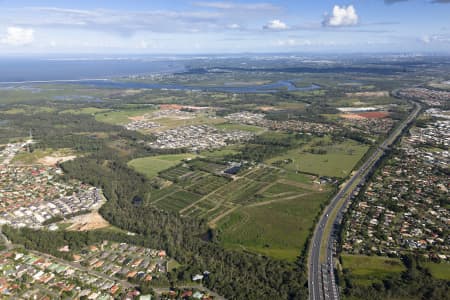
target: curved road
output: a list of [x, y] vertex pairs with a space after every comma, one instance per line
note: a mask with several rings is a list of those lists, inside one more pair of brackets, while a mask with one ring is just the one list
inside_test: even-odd
[[[333, 250], [336, 239], [334, 231], [339, 225], [342, 219], [343, 211], [347, 206], [354, 191], [364, 183], [369, 172], [381, 158], [387, 148], [392, 145], [397, 138], [401, 135], [403, 131], [418, 115], [422, 107], [418, 102], [412, 102], [416, 107], [410, 114], [389, 136], [374, 152], [344, 185], [338, 193], [331, 199], [330, 203], [324, 211], [317, 225], [311, 241], [309, 255], [309, 273], [308, 277], [309, 299], [314, 300], [330, 299], [335, 300], [339, 299], [339, 289], [335, 282], [333, 258], [334, 252]], [[321, 255], [321, 249], [327, 251]]]

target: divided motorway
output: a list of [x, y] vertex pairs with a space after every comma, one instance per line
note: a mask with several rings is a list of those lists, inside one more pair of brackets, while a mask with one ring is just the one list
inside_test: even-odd
[[308, 278], [309, 300], [339, 300], [339, 288], [335, 281], [333, 260], [334, 256], [335, 243], [337, 242], [334, 230], [338, 228], [342, 220], [343, 212], [348, 205], [352, 195], [356, 190], [364, 184], [368, 174], [382, 157], [386, 149], [392, 145], [402, 133], [405, 128], [417, 117], [422, 108], [420, 104], [416, 102], [411, 102], [415, 107], [408, 117], [382, 142], [374, 152], [350, 178], [342, 187], [336, 195], [331, 199], [330, 203], [325, 209], [316, 226], [314, 234], [311, 240], [308, 262]]

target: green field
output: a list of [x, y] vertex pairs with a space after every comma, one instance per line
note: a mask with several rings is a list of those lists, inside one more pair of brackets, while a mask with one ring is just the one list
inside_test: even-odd
[[[312, 143], [289, 151], [284, 154], [270, 159], [266, 161], [267, 164], [271, 164], [275, 162], [290, 159], [293, 161], [280, 165], [285, 169], [293, 171], [298, 171], [315, 174], [322, 176], [340, 177], [342, 178], [347, 176], [356, 164], [363, 156], [369, 147], [351, 140], [347, 140], [343, 142], [327, 145], [327, 144], [319, 146], [312, 144], [317, 142], [317, 140]], [[308, 152], [312, 149], [324, 151], [324, 154], [315, 154]]]
[[26, 113], [26, 110], [23, 108], [13, 108], [8, 110], [2, 111], [2, 113], [9, 114], [22, 114]]
[[[235, 211], [221, 220], [218, 226], [218, 230], [221, 243], [228, 248], [246, 250], [270, 256], [279, 259], [285, 259], [293, 262], [299, 254], [303, 246], [306, 241], [315, 216], [320, 211], [320, 205], [328, 200], [329, 192], [312, 192], [304, 196], [291, 197], [286, 200], [275, 201], [266, 205], [258, 205], [244, 207]], [[298, 193], [302, 194], [304, 191], [299, 189]], [[279, 192], [278, 187], [274, 191]], [[292, 192], [293, 187], [289, 188]]]
[[289, 180], [296, 181], [296, 182], [310, 184], [315, 178], [315, 176], [309, 175], [302, 173], [297, 172], [290, 170], [286, 170], [286, 172], [283, 177]]
[[192, 154], [174, 154], [172, 155], [165, 155], [153, 156], [142, 158], [135, 159], [128, 162], [128, 165], [134, 169], [138, 172], [143, 174], [149, 178], [153, 178], [158, 175], [158, 173], [164, 170], [174, 166], [178, 164], [185, 159], [193, 158], [196, 156]]
[[40, 113], [44, 113], [48, 112], [49, 113], [55, 111], [55, 109], [51, 107], [42, 106], [38, 107], [29, 105], [21, 105], [20, 107], [10, 108], [12, 109], [2, 111], [2, 113], [15, 115], [13, 114], [24, 114], [28, 115]]
[[349, 269], [351, 277], [356, 284], [366, 286], [370, 285], [375, 282], [378, 282], [390, 275], [399, 274], [406, 269], [400, 260], [400, 259], [375, 256], [351, 255], [343, 254], [345, 255], [341, 255], [343, 269]]
[[74, 109], [70, 109], [59, 112], [61, 113], [80, 114], [87, 114], [92, 115], [100, 113], [105, 113], [111, 110], [109, 109], [104, 109], [93, 107], [86, 107], [84, 108]]
[[307, 191], [298, 187], [280, 182], [277, 182], [272, 185], [268, 186], [268, 188], [264, 191], [263, 196], [269, 197], [286, 194], [295, 193], [302, 193]]
[[225, 146], [227, 147], [218, 150], [210, 151], [204, 151], [200, 152], [200, 155], [206, 157], [210, 159], [221, 159], [225, 156], [230, 155], [234, 155], [239, 153], [239, 146], [237, 145], [231, 145], [229, 146]]
[[449, 281], [450, 279], [450, 263], [446, 263], [444, 262], [440, 263], [436, 263], [428, 262], [429, 263], [425, 263], [421, 264], [422, 266], [427, 268], [429, 270], [433, 277], [438, 278], [436, 279], [441, 279]]
[[51, 155], [52, 151], [51, 149], [41, 150], [42, 149], [37, 149], [32, 152], [33, 153], [25, 152], [21, 152], [16, 155], [13, 159], [14, 164], [15, 163], [22, 164], [32, 164], [37, 163], [38, 160], [46, 156]]
[[95, 115], [95, 119], [100, 122], [102, 122], [115, 125], [124, 125], [132, 121], [128, 118], [130, 117], [134, 117], [143, 115], [152, 111], [153, 111], [153, 109], [147, 108], [143, 109], [127, 109], [121, 110], [107, 111], [102, 113], [98, 113]]

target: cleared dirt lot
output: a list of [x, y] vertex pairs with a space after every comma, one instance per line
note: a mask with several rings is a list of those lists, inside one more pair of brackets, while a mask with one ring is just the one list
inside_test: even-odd
[[388, 114], [390, 113], [381, 111], [377, 112], [375, 111], [373, 112], [366, 112], [358, 113], [356, 114], [364, 118], [384, 118], [390, 115]]
[[384, 118], [389, 116], [389, 114], [388, 112], [380, 111], [370, 111], [372, 112], [368, 112], [348, 113], [338, 115], [342, 118], [349, 119], [357, 119], [355, 120], [362, 119], [375, 119]]
[[59, 163], [62, 163], [71, 160], [75, 159], [77, 157], [74, 155], [71, 155], [67, 156], [46, 156], [42, 158], [39, 159], [38, 162], [44, 165], [51, 166], [53, 166]]
[[338, 115], [342, 118], [349, 119], [363, 119], [365, 118], [357, 114], [353, 114], [347, 113], [349, 114], [342, 114]]
[[67, 228], [67, 230], [76, 231], [85, 231], [98, 229], [103, 228], [110, 226], [110, 224], [97, 212], [93, 212], [88, 214], [77, 216], [69, 220], [69, 222], [73, 224]]
[[347, 93], [346, 95], [349, 97], [385, 97], [389, 96], [389, 92], [387, 91], [373, 91], [371, 92], [363, 92]]

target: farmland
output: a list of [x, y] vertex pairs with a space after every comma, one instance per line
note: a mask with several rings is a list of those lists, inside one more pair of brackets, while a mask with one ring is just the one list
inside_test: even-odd
[[158, 201], [158, 206], [164, 209], [168, 210], [177, 211], [196, 201], [200, 198], [200, 195], [186, 191], [180, 190], [165, 196], [163, 201]]
[[[146, 203], [168, 210], [177, 212], [184, 216], [208, 219], [211, 227], [217, 228], [220, 243], [226, 248], [250, 251], [267, 255], [279, 259], [293, 261], [298, 255], [306, 241], [315, 216], [319, 213], [321, 207], [328, 199], [332, 191], [331, 187], [314, 183], [316, 177], [264, 165], [259, 165], [242, 170], [232, 179], [220, 174], [227, 166], [200, 159], [195, 159], [182, 164], [160, 171], [158, 176], [173, 183], [172, 185], [156, 190], [149, 195]], [[292, 238], [286, 239], [282, 232], [292, 232]]]
[[[160, 177], [177, 183], [168, 188], [164, 188], [152, 194], [150, 202], [154, 203], [158, 206], [168, 208], [172, 210], [180, 212], [183, 216], [192, 216], [205, 218], [209, 220], [216, 218], [227, 211], [245, 203], [257, 201], [256, 194], [258, 191], [268, 184], [264, 176], [254, 177], [256, 172], [248, 172], [235, 180], [219, 175], [222, 170], [227, 169], [224, 165], [196, 160], [188, 163], [188, 167], [180, 166], [166, 170], [160, 173]], [[181, 190], [192, 193], [191, 198], [197, 197], [195, 202], [181, 200], [173, 197], [174, 194]], [[263, 170], [261, 173], [269, 177], [273, 170], [261, 167]], [[178, 202], [169, 204], [168, 202]]]

